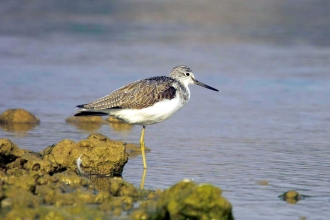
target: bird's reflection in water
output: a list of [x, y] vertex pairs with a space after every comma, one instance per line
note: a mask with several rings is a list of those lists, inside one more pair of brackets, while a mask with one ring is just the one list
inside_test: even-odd
[[111, 116], [109, 117], [105, 120], [101, 117], [99, 116], [83, 116], [79, 117], [70, 117], [66, 119], [66, 122], [71, 125], [75, 126], [77, 129], [90, 132], [95, 132], [99, 130], [102, 126], [104, 124], [109, 124], [111, 129], [117, 132], [127, 133], [128, 132], [132, 129], [133, 125], [128, 124], [122, 121]]
[[91, 132], [95, 132], [98, 131], [105, 122], [102, 117], [98, 116], [86, 116], [84, 117], [71, 117], [66, 119], [66, 122], [69, 124], [74, 126], [79, 130]]
[[101, 128], [102, 124], [98, 123], [73, 123], [71, 124], [77, 128], [77, 129], [90, 132], [95, 132], [99, 130]]
[[132, 129], [133, 125], [129, 124], [126, 123], [122, 121], [111, 116], [107, 118], [106, 121], [110, 123], [109, 124], [112, 130], [116, 131], [117, 132], [121, 132], [126, 133], [130, 131]]

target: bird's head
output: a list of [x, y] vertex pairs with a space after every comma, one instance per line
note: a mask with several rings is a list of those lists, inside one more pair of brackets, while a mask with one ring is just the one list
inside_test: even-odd
[[189, 67], [182, 65], [180, 65], [173, 68], [169, 76], [178, 80], [186, 86], [190, 85], [191, 84], [195, 84], [209, 89], [214, 91], [218, 91], [218, 90], [205, 84], [200, 82], [196, 80], [194, 75], [192, 71]]

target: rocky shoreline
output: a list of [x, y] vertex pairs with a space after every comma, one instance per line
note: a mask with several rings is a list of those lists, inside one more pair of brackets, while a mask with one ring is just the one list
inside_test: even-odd
[[[143, 190], [143, 179], [140, 189], [122, 179], [121, 176], [123, 169], [129, 158], [129, 154], [135, 154], [140, 149], [133, 144], [112, 140], [101, 134], [96, 133], [90, 135], [86, 138], [77, 142], [66, 139], [46, 148], [40, 152], [34, 152], [20, 148], [8, 139], [0, 139], [0, 218], [5, 220], [30, 219], [170, 219], [233, 219], [232, 206], [228, 200], [221, 196], [222, 190], [210, 184], [197, 184], [189, 180], [183, 180], [164, 190]], [[81, 170], [87, 175], [81, 174], [78, 169], [78, 164]], [[4, 123], [3, 117], [0, 115], [0, 123]]]

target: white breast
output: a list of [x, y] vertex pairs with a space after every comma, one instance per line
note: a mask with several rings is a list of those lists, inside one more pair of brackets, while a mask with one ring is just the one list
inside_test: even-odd
[[187, 102], [183, 103], [177, 96], [173, 99], [169, 100], [163, 100], [154, 104], [155, 105], [142, 109], [113, 109], [109, 114], [121, 119], [128, 123], [142, 125], [146, 126], [147, 125], [154, 124], [165, 120], [169, 118], [176, 112], [182, 108], [185, 104]]

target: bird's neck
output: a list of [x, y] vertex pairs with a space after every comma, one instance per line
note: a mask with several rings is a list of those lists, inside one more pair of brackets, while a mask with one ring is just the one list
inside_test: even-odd
[[180, 88], [181, 86], [180, 91], [181, 89], [182, 93], [180, 93], [182, 97], [181, 98], [184, 103], [187, 103], [185, 102], [189, 101], [190, 97], [190, 90], [188, 86], [189, 85], [186, 81], [186, 83], [183, 81], [179, 81], [181, 85]]

